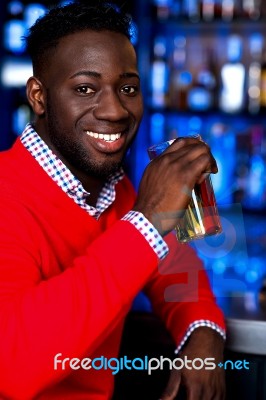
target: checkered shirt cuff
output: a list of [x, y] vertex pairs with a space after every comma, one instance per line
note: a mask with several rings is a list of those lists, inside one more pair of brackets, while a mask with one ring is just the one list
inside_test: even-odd
[[142, 213], [135, 211], [130, 211], [121, 219], [128, 221], [134, 225], [144, 237], [155, 252], [161, 261], [167, 255], [169, 251], [168, 247], [166, 243], [158, 232], [156, 228], [150, 223]]
[[211, 321], [207, 320], [197, 320], [190, 324], [181, 342], [175, 351], [176, 354], [179, 353], [182, 348], [194, 330], [198, 328], [199, 327], [207, 327], [212, 329], [216, 331], [221, 335], [224, 340], [226, 339], [226, 335], [224, 330], [219, 326]]

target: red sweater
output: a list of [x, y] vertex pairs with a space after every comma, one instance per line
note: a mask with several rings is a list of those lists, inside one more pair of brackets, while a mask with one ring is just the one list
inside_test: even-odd
[[113, 388], [113, 376], [110, 370], [71, 370], [67, 364], [65, 369], [54, 369], [54, 355], [62, 353], [61, 358], [78, 358], [104, 356], [108, 358], [117, 356], [124, 319], [136, 294], [144, 287], [152, 302], [156, 312], [162, 317], [177, 343], [181, 340], [189, 324], [197, 319], [208, 319], [224, 327], [223, 315], [216, 305], [201, 263], [190, 246], [178, 244], [172, 233], [166, 239], [171, 253], [161, 262], [144, 238], [131, 223], [120, 219], [135, 203], [134, 189], [126, 177], [117, 184], [116, 200], [97, 221], [72, 201], [49, 177], [18, 140], [11, 150], [0, 153], [0, 183], [1, 187], [0, 206], [0, 399], [40, 399], [103, 400], [110, 399]]

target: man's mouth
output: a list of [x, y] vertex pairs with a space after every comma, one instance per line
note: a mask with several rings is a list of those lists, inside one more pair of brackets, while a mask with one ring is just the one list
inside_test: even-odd
[[105, 141], [108, 142], [113, 142], [119, 139], [121, 139], [120, 138], [122, 134], [121, 132], [113, 134], [108, 134], [98, 133], [90, 131], [86, 131], [86, 134], [91, 137], [96, 139], [100, 139]]

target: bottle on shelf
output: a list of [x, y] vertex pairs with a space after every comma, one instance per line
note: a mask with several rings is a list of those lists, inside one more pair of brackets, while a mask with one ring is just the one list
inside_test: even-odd
[[200, 63], [200, 67], [194, 77], [194, 81], [192, 86], [188, 94], [188, 109], [195, 111], [207, 111], [212, 109], [216, 106], [215, 95], [216, 90], [217, 86], [217, 81], [215, 72], [214, 59], [214, 54], [212, 50], [208, 48], [203, 48], [202, 53], [202, 59]]
[[198, 0], [183, 0], [183, 14], [192, 22], [199, 22], [200, 18], [200, 1]]
[[169, 77], [169, 69], [167, 59], [166, 38], [163, 36], [158, 36], [154, 38], [153, 57], [151, 68], [151, 78], [150, 82], [151, 100], [151, 106], [158, 108], [164, 108], [167, 104], [168, 81]]
[[228, 38], [227, 49], [227, 59], [226, 63], [222, 66], [221, 71], [221, 91], [219, 101], [219, 106], [222, 111], [229, 113], [234, 113], [239, 112], [243, 110], [244, 102], [245, 76], [245, 67], [241, 61], [242, 55], [242, 39], [239, 35], [232, 35]]
[[186, 67], [186, 38], [183, 36], [178, 36], [174, 38], [174, 48], [172, 53], [171, 62], [171, 69], [169, 89], [169, 103], [170, 107], [178, 110], [183, 111], [187, 110], [187, 99], [188, 91], [190, 87], [192, 80], [192, 76], [190, 72]]
[[235, 12], [235, 1], [233, 0], [220, 0], [222, 1], [221, 6], [221, 16], [224, 21], [230, 21], [234, 18]]
[[215, 11], [215, 0], [202, 0], [202, 6], [201, 4], [202, 10], [202, 19], [205, 21], [211, 21], [214, 19]]
[[166, 20], [169, 18], [170, 14], [170, 10], [172, 2], [171, 0], [153, 0], [153, 7], [155, 11], [155, 17], [161, 20]]
[[261, 14], [261, 0], [243, 0], [243, 5], [242, 3], [243, 11], [244, 15], [253, 20], [257, 20], [260, 18]]
[[261, 63], [263, 43], [263, 36], [257, 33], [252, 35], [251, 35], [249, 43], [250, 52], [251, 60], [248, 70], [248, 74], [247, 91], [248, 102], [247, 106], [248, 110], [251, 114], [257, 114], [260, 110], [260, 103], [261, 81]]

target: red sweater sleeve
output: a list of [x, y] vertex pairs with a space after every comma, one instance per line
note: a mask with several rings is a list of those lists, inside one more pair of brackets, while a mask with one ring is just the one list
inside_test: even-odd
[[44, 281], [40, 265], [45, 265], [49, 269], [49, 259], [45, 259], [46, 255], [40, 252], [41, 242], [34, 247], [34, 235], [36, 235], [36, 223], [27, 208], [14, 199], [9, 198], [2, 193], [0, 201], [0, 369], [0, 396], [19, 400], [32, 398], [43, 389], [63, 379], [66, 372], [59, 369], [55, 371], [53, 367], [54, 356], [59, 352], [70, 357], [80, 357], [91, 354], [110, 332], [121, 317], [128, 311], [131, 301], [157, 267], [158, 259], [142, 235], [128, 221], [117, 221], [89, 245], [83, 255], [75, 258], [72, 265], [60, 274]]
[[224, 330], [225, 328], [223, 313], [217, 305], [208, 280], [207, 274], [201, 261], [194, 250], [188, 244], [180, 244], [171, 232], [165, 239], [169, 247], [169, 253], [167, 257], [159, 263], [158, 267], [152, 278], [146, 286], [146, 291], [152, 302], [155, 312], [164, 320], [167, 327], [171, 333], [177, 345], [179, 345], [185, 334], [190, 324], [197, 320], [209, 320], [215, 323]]

